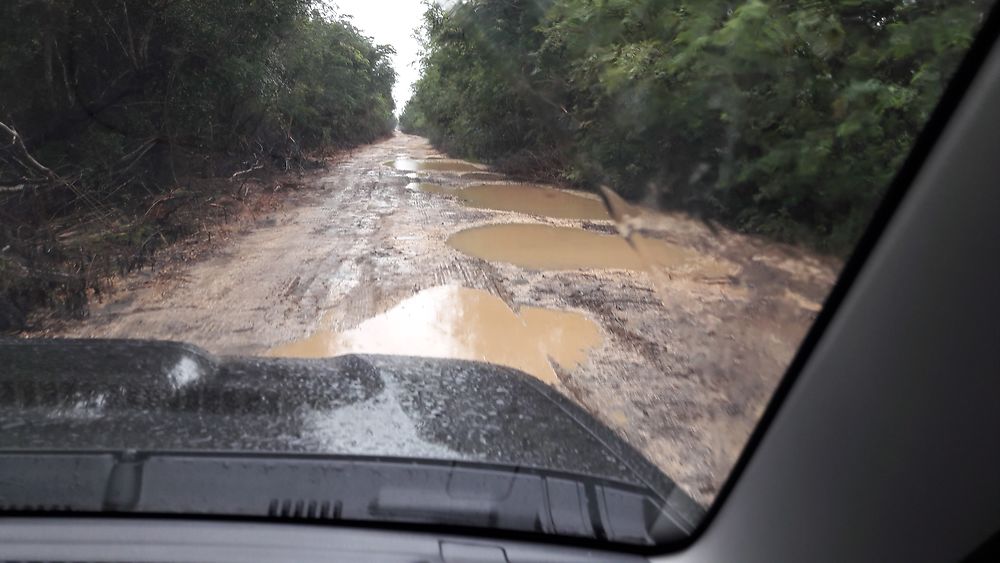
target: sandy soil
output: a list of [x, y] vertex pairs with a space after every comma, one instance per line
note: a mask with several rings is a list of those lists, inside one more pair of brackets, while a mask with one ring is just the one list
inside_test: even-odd
[[[674, 213], [660, 218], [654, 236], [697, 253], [714, 273], [700, 267], [654, 272], [618, 269], [534, 270], [468, 256], [446, 245], [449, 236], [468, 227], [501, 223], [530, 223], [576, 227], [597, 233], [616, 234], [613, 222], [589, 219], [559, 219], [470, 207], [451, 196], [414, 189], [415, 174], [383, 164], [391, 159], [442, 157], [422, 138], [401, 134], [361, 149], [302, 180], [315, 188], [296, 195], [296, 203], [262, 217], [199, 261], [134, 275], [120, 284], [120, 289], [92, 306], [88, 319], [51, 326], [39, 333], [50, 336], [148, 338], [188, 341], [217, 354], [261, 354], [321, 331], [347, 332], [423, 290], [447, 284], [490, 292], [515, 311], [537, 308], [580, 313], [598, 325], [602, 339], [572, 368], [553, 363], [557, 387], [633, 444], [701, 503], [708, 504], [719, 489], [835, 277], [837, 264], [799, 250], [724, 231], [713, 233], [699, 222]], [[500, 178], [486, 172], [420, 171], [419, 180], [453, 188]]]

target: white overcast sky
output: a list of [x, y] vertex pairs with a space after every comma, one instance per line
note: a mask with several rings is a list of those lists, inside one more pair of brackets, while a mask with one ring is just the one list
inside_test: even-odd
[[392, 45], [396, 51], [393, 65], [397, 73], [397, 82], [393, 92], [397, 115], [411, 95], [411, 89], [419, 74], [418, 60], [419, 56], [419, 42], [414, 36], [414, 30], [421, 25], [424, 6], [420, 0], [326, 0], [337, 7], [337, 13], [350, 16], [353, 24], [377, 43]]

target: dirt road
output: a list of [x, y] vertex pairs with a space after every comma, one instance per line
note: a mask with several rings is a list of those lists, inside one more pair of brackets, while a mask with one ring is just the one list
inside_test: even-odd
[[170, 339], [193, 343], [220, 354], [327, 355], [350, 351], [404, 353], [479, 358], [520, 367], [555, 386], [621, 434], [703, 504], [709, 502], [722, 483], [833, 279], [836, 265], [793, 249], [726, 232], [714, 234], [701, 224], [678, 214], [660, 217], [656, 231], [640, 241], [638, 256], [619, 236], [597, 199], [545, 188], [500, 186], [502, 178], [474, 165], [445, 160], [422, 138], [402, 134], [359, 150], [306, 180], [312, 187], [297, 204], [264, 218], [208, 257], [169, 275], [144, 273], [125, 280], [122, 290], [94, 305], [88, 319], [61, 327], [49, 335]]

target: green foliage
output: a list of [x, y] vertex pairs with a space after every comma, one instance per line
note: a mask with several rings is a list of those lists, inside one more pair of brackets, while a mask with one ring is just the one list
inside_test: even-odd
[[[304, 149], [357, 144], [389, 133], [393, 126], [391, 89], [396, 76], [389, 63], [390, 48], [373, 44], [346, 21], [313, 7], [311, 0], [271, 0], [208, 2], [193, 0], [96, 0], [88, 3], [69, 0], [10, 0], [0, 6], [0, 120], [19, 130], [30, 153], [63, 175], [105, 176], [132, 162], [120, 160], [148, 142], [155, 143], [141, 169], [154, 172], [185, 165], [183, 155], [231, 167], [246, 159], [295, 157]], [[18, 183], [20, 171], [5, 152], [0, 183]]]
[[396, 77], [388, 58], [395, 52], [390, 47], [372, 44], [347, 22], [330, 22], [316, 14], [300, 22], [300, 31], [282, 44], [279, 55], [284, 67], [284, 92], [277, 104], [279, 113], [292, 131], [297, 131], [302, 142], [311, 147], [337, 145], [352, 145], [370, 141], [387, 134], [396, 127], [393, 115], [394, 105], [391, 92]]
[[[817, 2], [638, 0], [467, 0], [446, 11], [431, 7], [426, 14], [424, 72], [401, 118], [402, 129], [426, 135], [448, 150], [496, 162], [555, 166], [563, 180], [592, 185], [603, 182], [632, 198], [651, 198], [663, 205], [714, 217], [739, 229], [842, 253], [852, 246], [970, 43], [988, 5], [978, 0], [958, 2], [893, 0]], [[524, 152], [543, 156], [529, 162], [515, 158]]]
[[415, 89], [414, 97], [401, 116], [400, 125], [405, 130], [422, 132], [451, 153], [487, 159], [513, 154], [524, 148], [549, 145], [556, 141], [547, 127], [553, 124], [546, 117], [544, 91], [527, 75], [532, 65], [532, 52], [541, 45], [542, 35], [534, 30], [543, 14], [538, 3], [530, 0], [514, 0], [505, 2], [485, 2], [464, 4], [446, 13], [433, 4], [428, 7], [425, 28], [428, 38], [423, 74]]
[[391, 133], [395, 126], [391, 93], [395, 78], [388, 47], [376, 45], [345, 20], [311, 0], [4, 0], [0, 7], [0, 123], [18, 134], [0, 128], [0, 284], [0, 325], [12, 302], [30, 303], [44, 284], [62, 284], [63, 277], [41, 276], [40, 269], [60, 268], [72, 257], [89, 276], [95, 258], [79, 248], [66, 248], [56, 229], [71, 233], [78, 224], [104, 225], [107, 242], [134, 246], [142, 254], [151, 238], [162, 239], [149, 234], [150, 211], [165, 191], [192, 197], [193, 178], [223, 176], [272, 164], [284, 168], [302, 162], [307, 151], [356, 145]]

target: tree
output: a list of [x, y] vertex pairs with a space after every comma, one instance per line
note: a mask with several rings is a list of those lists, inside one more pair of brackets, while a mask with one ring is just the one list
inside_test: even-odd
[[[467, 0], [446, 11], [431, 7], [426, 14], [424, 72], [400, 122], [404, 129], [423, 133], [445, 149], [510, 167], [519, 173], [549, 175], [553, 166], [562, 180], [590, 187], [605, 183], [627, 196], [711, 216], [740, 230], [843, 253], [850, 249], [965, 52], [988, 6], [984, 1], [912, 2], [897, 0], [814, 2], [639, 0], [553, 0], [544, 3], [503, 0]], [[515, 158], [525, 152], [542, 156], [529, 160]]]
[[[91, 238], [115, 255], [148, 251], [150, 239], [150, 208], [165, 193], [194, 191], [192, 178], [228, 175], [253, 165], [273, 164], [283, 168], [303, 160], [306, 151], [352, 146], [389, 134], [395, 126], [391, 93], [395, 77], [388, 47], [376, 45], [346, 21], [307, 0], [202, 1], [198, 0], [8, 0], [0, 3], [0, 154], [0, 260], [0, 312], [28, 306], [56, 293], [72, 295], [78, 303], [93, 280], [93, 249], [67, 245], [57, 235], [81, 224], [101, 226], [103, 234]], [[79, 276], [45, 275], [70, 259], [89, 264]]]

